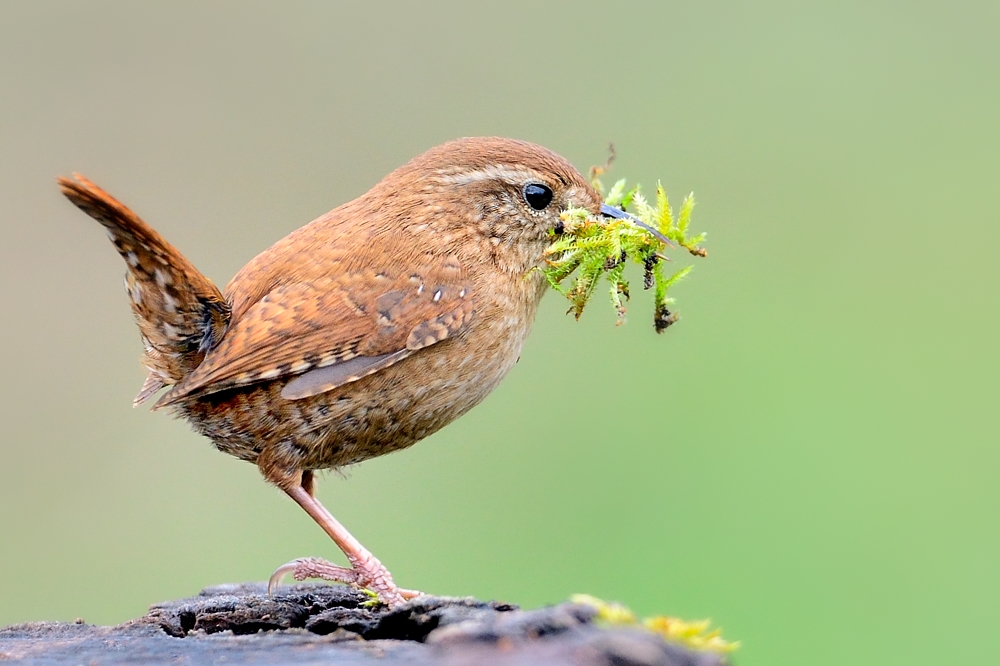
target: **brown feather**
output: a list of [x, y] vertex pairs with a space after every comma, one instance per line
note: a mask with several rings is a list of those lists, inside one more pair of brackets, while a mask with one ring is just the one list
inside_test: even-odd
[[318, 367], [292, 379], [281, 391], [281, 397], [290, 400], [298, 400], [321, 394], [365, 377], [388, 367], [413, 353], [406, 349], [392, 353], [366, 357], [360, 356], [325, 367]]
[[316, 394], [318, 386], [330, 385], [326, 390], [358, 379], [386, 366], [378, 358], [405, 350], [414, 351], [459, 333], [471, 320], [474, 310], [471, 288], [464, 283], [463, 273], [457, 259], [427, 257], [423, 266], [402, 272], [398, 266], [337, 275], [335, 265], [331, 274], [318, 279], [276, 287], [231, 324], [223, 341], [205, 357], [201, 365], [184, 381], [159, 400], [155, 408], [166, 407], [192, 395], [205, 395], [254, 383], [291, 376], [364, 357], [376, 359], [366, 372], [349, 372], [336, 382], [323, 381], [306, 391], [293, 391], [298, 398]]
[[57, 179], [62, 193], [74, 204], [103, 225], [127, 266], [126, 287], [145, 347], [144, 364], [151, 373], [136, 399], [137, 404], [147, 399], [161, 387], [177, 383], [199, 365], [206, 351], [222, 336], [228, 321], [229, 309], [217, 287], [154, 230], [125, 206], [82, 176], [74, 174], [75, 181], [64, 178]]
[[[129, 210], [87, 181], [59, 181], [70, 200], [104, 224], [129, 267], [127, 280], [133, 307], [146, 344], [146, 365], [152, 370], [136, 401], [144, 401], [164, 385], [175, 386], [156, 405], [168, 405], [225, 452], [256, 464], [266, 479], [284, 489], [316, 519], [343, 550], [354, 568], [342, 582], [370, 585], [387, 604], [401, 603], [404, 598], [383, 566], [336, 522], [313, 497], [313, 470], [341, 467], [405, 448], [435, 432], [477, 405], [516, 363], [546, 284], [539, 267], [564, 209], [583, 206], [597, 214], [601, 197], [570, 164], [545, 148], [520, 141], [491, 137], [459, 139], [429, 150], [387, 176], [364, 195], [333, 210], [278, 241], [247, 264], [221, 293], [172, 247]], [[524, 195], [528, 184], [543, 184], [551, 190], [551, 202], [539, 208]]]
[[[515, 363], [546, 285], [539, 268], [562, 209], [580, 206], [599, 211], [599, 195], [566, 160], [540, 146], [502, 138], [460, 139], [429, 150], [393, 172], [360, 197], [334, 209], [276, 242], [239, 271], [221, 293], [172, 247], [130, 211], [88, 181], [59, 181], [68, 198], [105, 225], [129, 267], [128, 282], [132, 303], [146, 346], [146, 364], [151, 372], [136, 400], [148, 399], [162, 386], [173, 387], [156, 405], [170, 407], [227, 453], [258, 463], [264, 476], [277, 483], [297, 470], [337, 467], [404, 448], [442, 427], [481, 401]], [[553, 190], [552, 206], [532, 210], [522, 192], [526, 183], [543, 183]]]

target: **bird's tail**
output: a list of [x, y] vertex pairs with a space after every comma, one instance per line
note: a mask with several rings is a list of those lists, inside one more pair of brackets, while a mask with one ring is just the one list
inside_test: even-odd
[[71, 202], [103, 225], [116, 248], [127, 264], [126, 287], [145, 348], [144, 363], [150, 373], [133, 404], [141, 404], [161, 388], [178, 383], [200, 364], [206, 352], [221, 338], [229, 321], [230, 309], [217, 287], [153, 229], [125, 206], [82, 176], [74, 173], [74, 179], [59, 178], [58, 182], [62, 192]]

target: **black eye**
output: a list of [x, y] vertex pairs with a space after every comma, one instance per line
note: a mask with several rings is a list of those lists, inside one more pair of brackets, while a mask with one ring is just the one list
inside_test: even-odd
[[523, 194], [526, 202], [535, 210], [543, 210], [550, 204], [553, 198], [553, 193], [551, 189], [545, 185], [536, 183], [529, 183], [524, 187]]

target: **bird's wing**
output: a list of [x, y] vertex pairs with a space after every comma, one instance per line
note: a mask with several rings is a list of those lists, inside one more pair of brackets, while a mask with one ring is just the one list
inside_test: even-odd
[[208, 353], [200, 366], [157, 403], [157, 408], [173, 404], [186, 397], [209, 394], [255, 383], [293, 376], [282, 392], [283, 397], [294, 400], [319, 394], [381, 370], [422, 348], [460, 333], [475, 315], [473, 294], [459, 262], [451, 256], [427, 262], [422, 269], [404, 271], [399, 267], [329, 276], [275, 287], [234, 321], [218, 345]]

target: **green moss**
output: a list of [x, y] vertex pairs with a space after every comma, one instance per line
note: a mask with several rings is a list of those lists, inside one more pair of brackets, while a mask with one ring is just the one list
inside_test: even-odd
[[631, 610], [621, 604], [610, 603], [588, 595], [575, 595], [571, 597], [571, 602], [593, 607], [597, 612], [597, 621], [610, 626], [641, 626], [660, 635], [666, 640], [681, 644], [692, 649], [723, 653], [732, 652], [740, 646], [740, 642], [731, 642], [722, 638], [720, 629], [710, 629], [710, 620], [688, 621], [673, 617], [656, 616], [639, 620]]
[[708, 253], [700, 245], [705, 239], [704, 233], [688, 237], [691, 214], [695, 203], [693, 194], [685, 197], [676, 218], [661, 184], [656, 185], [655, 204], [648, 203], [638, 185], [628, 188], [624, 179], [620, 180], [605, 194], [599, 177], [606, 167], [592, 169], [592, 183], [604, 199], [606, 205], [629, 213], [629, 217], [619, 219], [602, 216], [596, 217], [584, 209], [570, 209], [561, 214], [562, 228], [551, 232], [552, 242], [546, 252], [546, 266], [542, 269], [549, 284], [569, 299], [571, 311], [578, 319], [604, 276], [609, 289], [610, 300], [617, 313], [618, 324], [624, 323], [626, 312], [625, 302], [630, 298], [629, 284], [624, 275], [626, 264], [631, 261], [644, 267], [644, 289], [654, 288], [654, 328], [661, 332], [679, 319], [668, 307], [673, 301], [667, 291], [690, 272], [691, 266], [682, 267], [668, 275], [663, 264], [671, 260], [664, 254], [668, 247], [682, 247], [694, 256], [705, 257]]

